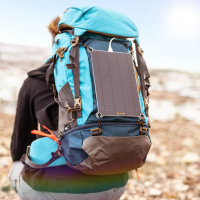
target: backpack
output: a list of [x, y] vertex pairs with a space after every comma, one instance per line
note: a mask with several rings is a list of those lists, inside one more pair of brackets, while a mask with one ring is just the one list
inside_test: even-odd
[[[35, 140], [27, 150], [26, 156], [22, 159], [25, 163], [34, 168], [38, 168], [51, 167], [65, 164], [72, 168], [79, 170], [86, 174], [101, 175], [119, 174], [142, 167], [145, 162], [148, 152], [151, 146], [151, 142], [149, 134], [148, 106], [149, 94], [148, 90], [150, 85], [149, 78], [150, 76], [145, 62], [143, 58], [143, 52], [139, 45], [138, 30], [134, 23], [128, 18], [122, 14], [111, 10], [93, 6], [95, 7], [72, 7], [66, 10], [58, 25], [60, 32], [55, 38], [52, 49], [53, 61], [48, 70], [46, 76], [47, 85], [53, 90], [55, 96], [55, 100], [59, 105], [59, 126], [57, 131], [46, 128], [50, 134], [47, 134], [37, 130], [31, 132], [45, 137]], [[55, 84], [49, 85], [49, 76], [54, 74]], [[134, 50], [133, 46], [135, 46], [137, 65], [134, 56]], [[129, 40], [126, 38], [131, 38], [133, 43]]]

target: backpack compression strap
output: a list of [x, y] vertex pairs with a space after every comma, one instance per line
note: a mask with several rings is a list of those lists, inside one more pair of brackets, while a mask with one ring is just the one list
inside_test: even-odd
[[66, 65], [68, 69], [72, 69], [73, 70], [74, 84], [75, 97], [74, 100], [74, 109], [76, 112], [76, 116], [77, 118], [81, 118], [82, 116], [82, 108], [80, 92], [80, 88], [79, 73], [79, 36], [73, 36], [75, 37], [71, 40], [71, 44], [72, 46], [71, 51], [69, 56], [70, 64], [68, 64]]
[[54, 152], [51, 153], [52, 157], [49, 161], [43, 164], [36, 164], [31, 161], [29, 157], [30, 157], [30, 145], [29, 147], [28, 145], [26, 154], [23, 155], [20, 160], [22, 162], [33, 168], [39, 169], [41, 168], [45, 168], [47, 167], [55, 161], [62, 156], [62, 152], [61, 151], [63, 150], [61, 150]]
[[[79, 36], [74, 36], [74, 37], [71, 41], [72, 49], [71, 47], [70, 57], [69, 55], [70, 64], [68, 64], [66, 65], [68, 69], [72, 69], [73, 70], [74, 82], [74, 89], [75, 93], [74, 104], [74, 110], [76, 114], [76, 118], [81, 118], [82, 116], [82, 108], [80, 92], [79, 72]], [[52, 88], [55, 96], [56, 98], [57, 94], [55, 87], [53, 84], [53, 88], [49, 83], [49, 79], [51, 74], [53, 74], [53, 71], [57, 60], [59, 56], [59, 55], [55, 54], [53, 58], [53, 62], [48, 69], [46, 75], [46, 79], [47, 85], [51, 90]], [[63, 51], [63, 53], [68, 50], [67, 46], [66, 48], [60, 48], [61, 51]], [[73, 35], [73, 31], [71, 30], [67, 30], [69, 31], [62, 31], [64, 32], [68, 32]], [[58, 102], [58, 100], [55, 101]]]
[[[49, 83], [50, 75], [52, 74], [53, 76], [53, 71], [55, 67], [56, 62], [59, 56], [56, 54], [55, 54], [53, 58], [53, 61], [47, 70], [46, 77], [46, 81], [48, 88], [53, 89], [51, 85]], [[68, 32], [69, 34], [74, 35], [74, 31], [72, 30], [63, 30], [65, 31], [60, 31], [60, 33], [64, 32]], [[62, 49], [64, 50], [63, 53], [68, 50], [68, 48], [64, 48], [66, 49]], [[54, 76], [53, 77], [54, 79]]]
[[[136, 48], [136, 53], [138, 65], [138, 73], [140, 77], [140, 83], [141, 81], [140, 87], [142, 95], [144, 100], [145, 108], [145, 113], [148, 118], [149, 116], [149, 112], [148, 114], [149, 109], [149, 105], [148, 104], [149, 100], [149, 96], [150, 94], [148, 90], [149, 90], [150, 84], [150, 80], [149, 82], [150, 75], [145, 61], [143, 57], [143, 51], [137, 43], [138, 42], [135, 42]], [[148, 119], [148, 124], [150, 128], [150, 125], [149, 121]]]

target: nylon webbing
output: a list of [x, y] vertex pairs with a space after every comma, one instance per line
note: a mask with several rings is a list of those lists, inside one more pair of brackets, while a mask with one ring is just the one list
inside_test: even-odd
[[[150, 80], [149, 82], [150, 74], [147, 67], [146, 63], [142, 55], [142, 52], [139, 52], [140, 47], [135, 41], [136, 48], [136, 52], [138, 67], [138, 72], [140, 79], [140, 88], [142, 95], [144, 99], [145, 109], [145, 114], [149, 117], [148, 109], [149, 97], [150, 93], [149, 95]], [[148, 119], [148, 124], [150, 128], [150, 123]]]
[[135, 42], [136, 46], [136, 53], [138, 65], [138, 71], [141, 81], [141, 93], [142, 91], [143, 98], [148, 99], [146, 98], [150, 95], [149, 94], [148, 90], [150, 86], [150, 82], [149, 80], [150, 76], [145, 60], [144, 61], [143, 57], [139, 51], [138, 48], [140, 48], [138, 44], [136, 43]]
[[51, 164], [56, 160], [59, 158], [60, 158], [60, 156], [57, 151], [52, 153], [51, 152], [52, 157], [49, 161], [43, 164], [36, 164], [32, 162], [29, 158], [29, 146], [26, 153], [27, 154], [25, 154], [21, 157], [20, 161], [27, 164], [29, 166], [33, 168], [39, 169], [40, 168], [45, 168], [49, 166]]
[[[71, 48], [71, 50], [70, 54], [69, 59], [71, 63], [70, 66], [74, 65], [73, 69], [71, 70], [73, 70], [74, 82], [75, 98], [79, 98], [80, 96], [79, 80], [79, 44], [76, 45]], [[74, 38], [79, 38], [79, 36], [75, 36]]]

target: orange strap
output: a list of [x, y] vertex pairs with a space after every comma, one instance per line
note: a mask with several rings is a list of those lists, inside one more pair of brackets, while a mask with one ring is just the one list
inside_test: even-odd
[[137, 179], [139, 179], [139, 169], [137, 168], [136, 172], [137, 170]]
[[31, 133], [34, 134], [42, 136], [48, 137], [54, 141], [57, 142], [58, 138], [54, 135], [52, 131], [49, 130], [46, 126], [42, 125], [43, 127], [44, 128], [48, 130], [50, 134], [47, 134], [41, 131], [37, 130], [32, 130]]

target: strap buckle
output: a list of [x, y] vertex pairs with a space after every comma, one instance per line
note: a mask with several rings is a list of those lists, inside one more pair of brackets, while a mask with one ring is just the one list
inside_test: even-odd
[[98, 128], [92, 129], [90, 130], [92, 135], [95, 136], [102, 134], [101, 133], [101, 128], [97, 127]]
[[[74, 118], [73, 117], [73, 111], [76, 111], [73, 109], [68, 110], [65, 114], [64, 117], [67, 123], [68, 122], [72, 122], [76, 119]], [[70, 113], [70, 118], [72, 119], [68, 120], [67, 118], [67, 114]]]
[[96, 115], [98, 119], [98, 121], [97, 128], [93, 129], [91, 129], [91, 133], [93, 136], [97, 136], [101, 134], [101, 127], [100, 129], [101, 118], [103, 117], [101, 113], [99, 112], [97, 112]]
[[79, 37], [75, 36], [71, 41], [70, 44], [71, 42], [72, 47], [75, 47], [79, 42]]
[[141, 115], [141, 119], [138, 121], [140, 124], [140, 133], [141, 135], [145, 135], [147, 133], [148, 129], [143, 126], [144, 120], [144, 115]]
[[67, 51], [68, 48], [66, 47], [67, 48], [61, 47], [60, 47], [56, 50], [55, 54], [56, 54], [60, 57], [60, 61], [62, 61], [62, 59], [64, 56], [64, 52]]
[[[73, 115], [73, 111], [76, 111], [72, 108], [71, 108], [67, 102], [65, 102], [65, 107], [68, 109], [64, 116], [65, 120], [67, 121], [65, 122], [71, 122], [75, 120], [75, 117], [74, 119], [72, 113]], [[67, 118], [67, 114], [70, 113], [70, 118], [72, 119], [68, 120]]]
[[67, 109], [67, 113], [69, 113], [75, 109], [71, 108], [67, 102], [65, 102], [65, 106], [68, 110]]
[[147, 132], [147, 128], [141, 126], [140, 129], [140, 133], [141, 135], [145, 135]]
[[81, 97], [81, 96], [77, 98], [74, 98], [74, 109], [75, 111], [82, 110]]

